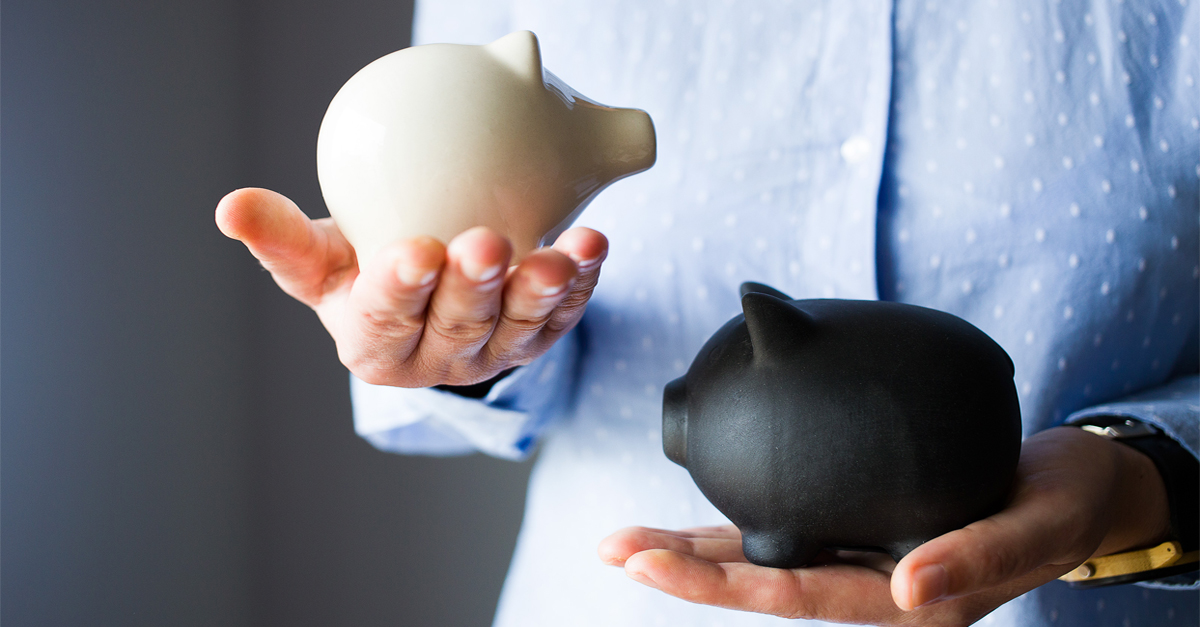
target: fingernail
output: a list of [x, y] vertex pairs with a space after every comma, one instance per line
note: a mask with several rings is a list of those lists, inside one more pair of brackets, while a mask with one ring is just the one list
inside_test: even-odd
[[486, 282], [496, 277], [502, 269], [500, 265], [482, 266], [468, 259], [464, 259], [460, 264], [461, 269], [464, 275], [472, 281], [481, 283]]
[[401, 282], [411, 287], [420, 287], [425, 286], [432, 282], [437, 275], [437, 270], [424, 271], [418, 268], [402, 266], [398, 270], [398, 277]]
[[595, 265], [600, 261], [599, 257], [589, 259], [585, 259], [581, 260], [574, 257], [571, 258], [576, 264], [578, 269], [583, 270], [587, 269]]
[[936, 601], [946, 594], [948, 587], [948, 578], [944, 567], [940, 564], [929, 564], [919, 568], [914, 572], [910, 600], [912, 607], [915, 608]]
[[627, 576], [642, 584], [655, 589], [659, 589], [659, 587], [655, 581], [645, 574], [637, 571], [626, 570]]
[[561, 284], [550, 286], [546, 286], [536, 281], [531, 281], [531, 285], [536, 293], [543, 297], [547, 297], [559, 294], [565, 289], [566, 284]]

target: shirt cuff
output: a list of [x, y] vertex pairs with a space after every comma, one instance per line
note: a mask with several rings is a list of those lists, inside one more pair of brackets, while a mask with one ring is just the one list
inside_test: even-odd
[[1065, 424], [1085, 423], [1087, 418], [1099, 416], [1120, 416], [1155, 425], [1167, 435], [1178, 442], [1195, 457], [1200, 451], [1200, 376], [1193, 375], [1175, 379], [1166, 385], [1113, 402], [1087, 408], [1069, 415]]
[[560, 414], [569, 397], [568, 391], [577, 350], [575, 334], [571, 333], [561, 339], [544, 355], [530, 364], [519, 368], [495, 384], [482, 400], [466, 398], [453, 393], [432, 388], [410, 389], [369, 384], [351, 375], [351, 392], [356, 433], [378, 448], [390, 452], [410, 454], [446, 455], [465, 454], [477, 451], [505, 459], [522, 460], [533, 451], [540, 436]]

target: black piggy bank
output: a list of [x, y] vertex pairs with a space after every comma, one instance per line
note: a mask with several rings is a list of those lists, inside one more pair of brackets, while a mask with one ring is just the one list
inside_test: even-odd
[[769, 287], [748, 282], [742, 286], [743, 314], [726, 323], [701, 349], [686, 375], [669, 383], [664, 391], [663, 444], [667, 457], [687, 469], [704, 495], [742, 531], [745, 557], [757, 565], [788, 568], [806, 565], [826, 548], [885, 551], [897, 560], [924, 542], [995, 513], [1003, 507], [1012, 485], [1021, 445], [1021, 423], [1012, 362], [1003, 349], [979, 329], [953, 315], [913, 305], [876, 301], [794, 300]]

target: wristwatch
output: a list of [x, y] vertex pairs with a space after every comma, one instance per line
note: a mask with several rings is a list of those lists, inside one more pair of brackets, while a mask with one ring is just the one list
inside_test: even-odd
[[432, 386], [439, 390], [453, 393], [466, 398], [477, 399], [483, 399], [495, 385], [517, 369], [513, 367], [502, 372], [490, 379], [479, 383], [461, 386], [442, 385]]
[[1172, 539], [1154, 547], [1099, 557], [1090, 558], [1074, 570], [1059, 578], [1075, 588], [1088, 588], [1167, 578], [1200, 570], [1200, 462], [1177, 442], [1152, 425], [1128, 418], [1099, 416], [1088, 419], [1086, 424], [1076, 425], [1084, 430], [1137, 449], [1152, 460], [1165, 484], [1169, 504]]

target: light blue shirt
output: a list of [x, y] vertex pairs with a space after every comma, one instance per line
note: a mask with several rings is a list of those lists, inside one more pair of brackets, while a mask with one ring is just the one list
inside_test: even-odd
[[[582, 93], [605, 103], [644, 108], [656, 122], [659, 156], [657, 167], [605, 190], [578, 221], [608, 235], [612, 250], [584, 321], [546, 356], [501, 381], [482, 403], [434, 390], [400, 390], [352, 382], [358, 433], [383, 450], [448, 455], [476, 450], [517, 459], [540, 447], [518, 546], [497, 616], [497, 625], [761, 625], [780, 619], [687, 604], [633, 582], [595, 557], [598, 541], [628, 524], [678, 528], [726, 522], [661, 450], [661, 389], [683, 372], [704, 340], [739, 309], [737, 286], [748, 279], [769, 284], [793, 296], [900, 300], [945, 310], [967, 319], [997, 340], [1013, 357], [1026, 435], [1086, 414], [1126, 414], [1158, 425], [1194, 453], [1200, 448], [1198, 379], [1175, 371], [1177, 363], [1196, 362], [1200, 265], [1200, 54], [1200, 14], [1194, 0], [990, 1], [965, 2], [857, 0], [607, 2], [443, 0], [420, 5], [416, 40], [485, 43], [515, 29], [538, 33], [546, 66]], [[1197, 593], [1123, 586], [1079, 593], [1055, 582], [997, 609], [981, 625], [1196, 625]]]

